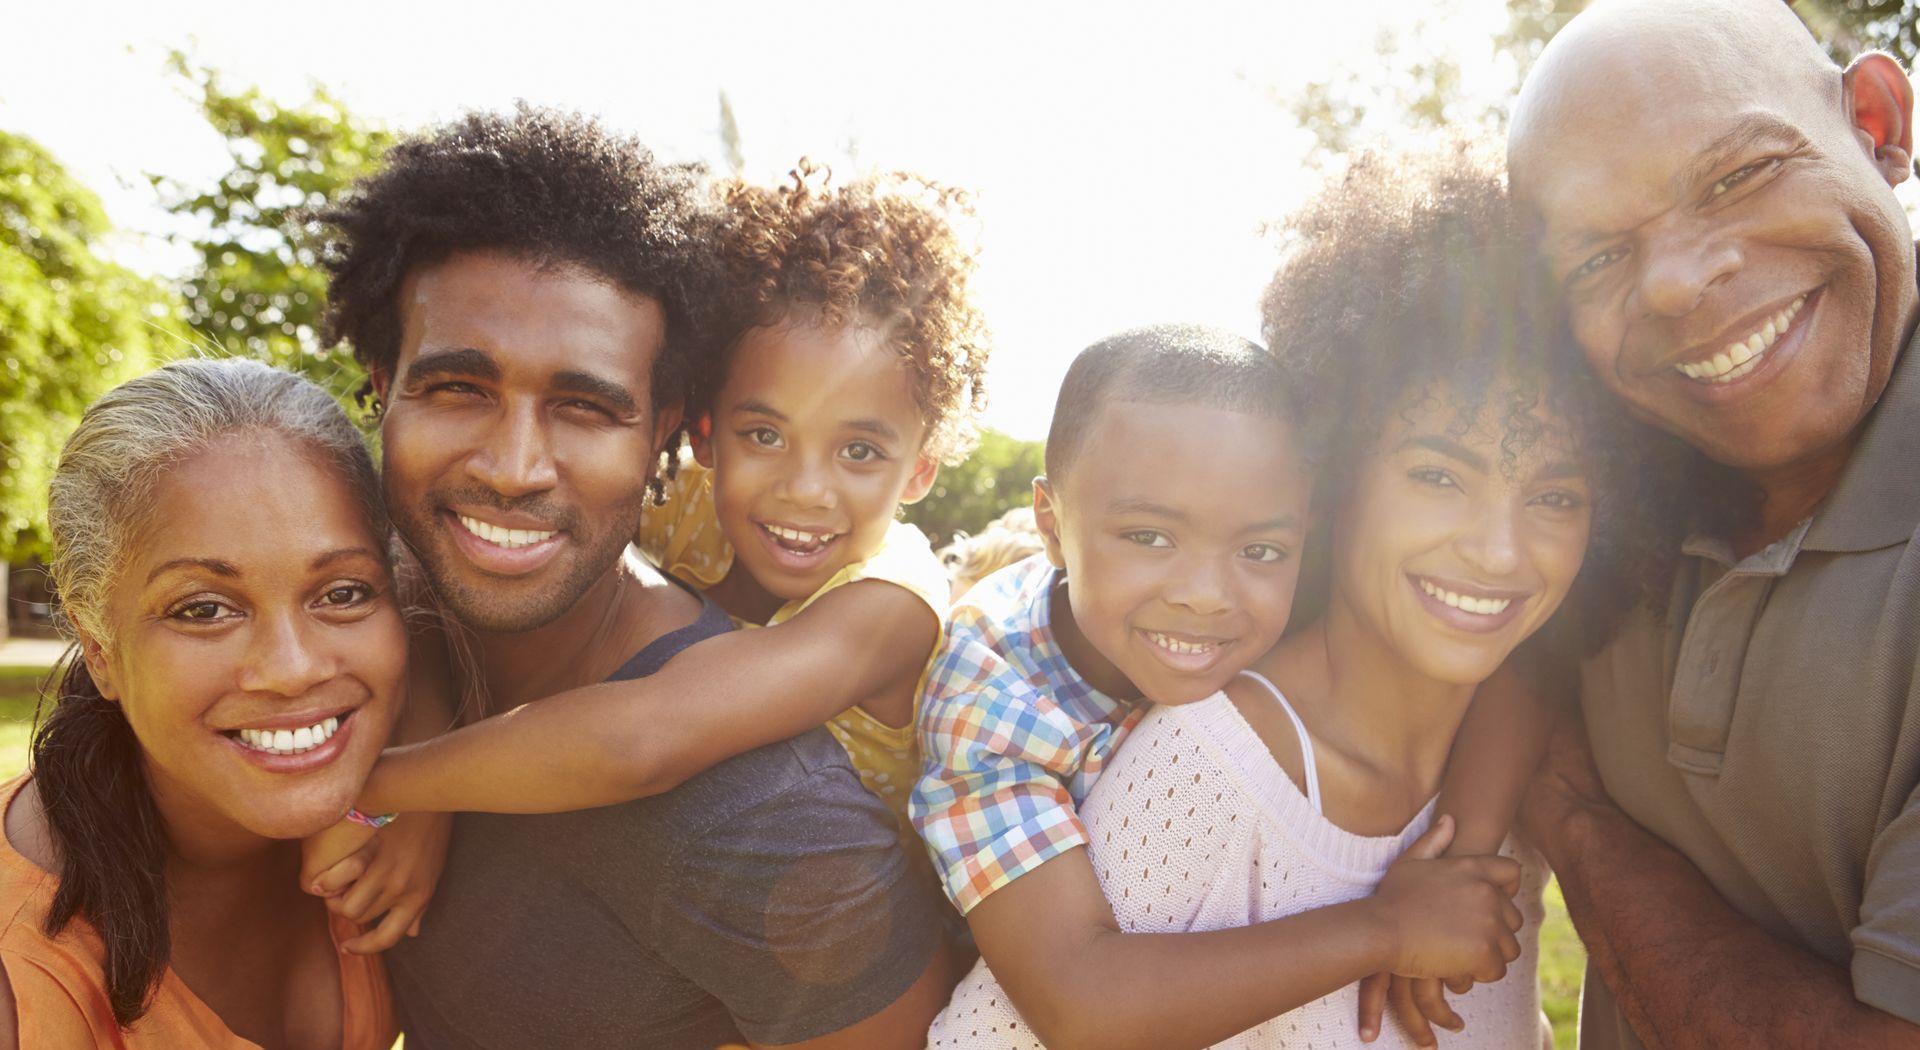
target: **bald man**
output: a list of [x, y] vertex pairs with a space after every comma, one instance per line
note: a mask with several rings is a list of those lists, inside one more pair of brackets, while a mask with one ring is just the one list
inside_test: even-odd
[[1781, 0], [1615, 0], [1580, 15], [1546, 49], [1517, 100], [1509, 148], [1514, 191], [1543, 221], [1546, 251], [1584, 354], [1630, 412], [1684, 440], [1758, 489], [1764, 502], [1733, 532], [1687, 539], [1666, 616], [1640, 615], [1581, 674], [1585, 732], [1562, 732], [1521, 819], [1552, 862], [1591, 959], [1582, 1038], [1586, 1047], [1920, 1046], [1920, 542], [1920, 365], [1911, 349], [1919, 300], [1912, 232], [1892, 188], [1911, 173], [1912, 88], [1896, 61], [1877, 54], [1837, 69]]

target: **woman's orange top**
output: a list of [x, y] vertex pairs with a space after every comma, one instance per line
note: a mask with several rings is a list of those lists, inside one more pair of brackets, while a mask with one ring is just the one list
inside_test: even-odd
[[[0, 830], [0, 940], [0, 956], [15, 999], [21, 1048], [111, 1047], [132, 1050], [259, 1050], [256, 1044], [233, 1034], [216, 1014], [170, 968], [165, 971], [148, 1012], [129, 1029], [119, 1029], [112, 1013], [103, 966], [105, 949], [96, 930], [81, 918], [74, 919], [56, 938], [45, 935], [44, 922], [59, 880], [19, 853]], [[398, 1032], [385, 970], [379, 956], [341, 954], [344, 1050], [389, 1050]], [[328, 913], [335, 945], [360, 933], [358, 925]], [[25, 774], [0, 787], [0, 815], [4, 814], [28, 778]]]

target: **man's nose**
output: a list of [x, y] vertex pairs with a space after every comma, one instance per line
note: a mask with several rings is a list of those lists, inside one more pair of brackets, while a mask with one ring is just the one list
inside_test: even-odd
[[1739, 270], [1743, 262], [1741, 251], [1731, 239], [1713, 236], [1701, 226], [1676, 224], [1670, 228], [1652, 232], [1642, 241], [1637, 299], [1643, 313], [1663, 317], [1683, 317], [1701, 305], [1712, 286], [1730, 277]]
[[503, 497], [512, 498], [550, 490], [557, 484], [557, 470], [552, 453], [551, 439], [538, 405], [528, 403], [510, 406], [484, 444], [467, 461], [468, 474]]

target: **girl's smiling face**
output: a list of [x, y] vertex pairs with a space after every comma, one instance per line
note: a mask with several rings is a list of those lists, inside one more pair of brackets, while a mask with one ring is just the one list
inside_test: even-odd
[[712, 469], [717, 517], [741, 567], [769, 594], [788, 602], [812, 595], [841, 568], [872, 556], [882, 544], [899, 505], [923, 498], [934, 481], [938, 464], [921, 450], [927, 429], [914, 397], [909, 366], [876, 329], [856, 324], [827, 329], [795, 321], [751, 329], [740, 341], [714, 408], [710, 437], [695, 439], [695, 456]]
[[351, 485], [317, 455], [281, 436], [245, 430], [224, 435], [162, 476], [144, 527], [131, 538], [128, 557], [105, 599], [108, 640], [82, 639], [88, 667], [104, 696], [120, 704], [143, 749], [154, 796], [170, 819], [279, 839], [303, 837], [336, 822], [355, 798], [389, 734], [405, 676], [406, 640], [383, 547]]
[[1497, 383], [1470, 419], [1463, 418], [1453, 391], [1445, 386], [1409, 393], [1404, 410], [1390, 414], [1372, 453], [1362, 459], [1333, 529], [1333, 609], [1351, 616], [1421, 673], [1454, 684], [1476, 684], [1488, 677], [1517, 645], [1544, 624], [1567, 595], [1583, 561], [1592, 520], [1592, 496], [1585, 469], [1560, 419], [1536, 410], [1532, 422], [1542, 429], [1533, 441], [1512, 441], [1503, 411], [1514, 399]]

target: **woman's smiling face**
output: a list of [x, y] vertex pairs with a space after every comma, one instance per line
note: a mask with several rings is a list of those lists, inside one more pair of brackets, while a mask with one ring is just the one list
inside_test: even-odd
[[1334, 603], [1415, 669], [1437, 680], [1474, 685], [1486, 679], [1523, 640], [1543, 625], [1565, 598], [1583, 562], [1592, 519], [1592, 496], [1584, 467], [1560, 419], [1536, 408], [1530, 422], [1542, 429], [1533, 440], [1512, 440], [1506, 416], [1512, 391], [1496, 384], [1470, 418], [1463, 416], [1453, 390], [1443, 385], [1401, 399], [1404, 410], [1391, 413], [1372, 452], [1361, 460], [1334, 529]]
[[162, 476], [144, 526], [134, 534], [103, 611], [112, 632], [104, 647], [86, 641], [87, 664], [103, 694], [120, 704], [141, 745], [155, 797], [171, 820], [190, 819], [280, 839], [306, 836], [331, 824], [352, 803], [388, 736], [405, 676], [406, 640], [380, 536], [375, 534], [352, 486], [319, 456], [279, 435], [247, 430], [224, 435]]

